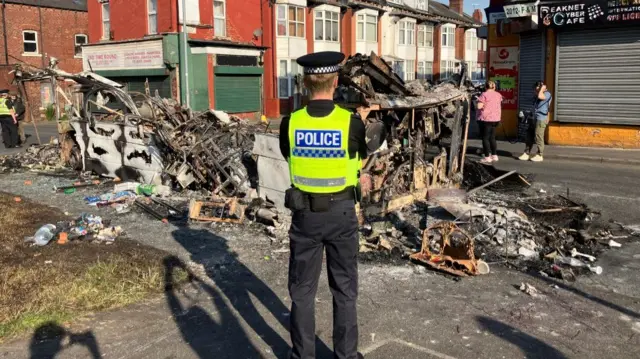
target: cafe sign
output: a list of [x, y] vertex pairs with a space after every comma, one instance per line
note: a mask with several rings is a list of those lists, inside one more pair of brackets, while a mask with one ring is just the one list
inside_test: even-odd
[[529, 17], [538, 14], [538, 2], [534, 3], [516, 4], [510, 5], [506, 5], [503, 7], [505, 16], [508, 18]]
[[605, 26], [620, 26], [628, 24], [640, 24], [640, 1], [636, 0], [593, 0], [591, 1], [580, 1], [564, 2], [555, 4], [551, 3], [546, 3], [538, 9], [540, 22], [542, 26], [559, 28], [568, 27], [582, 27], [595, 28]]

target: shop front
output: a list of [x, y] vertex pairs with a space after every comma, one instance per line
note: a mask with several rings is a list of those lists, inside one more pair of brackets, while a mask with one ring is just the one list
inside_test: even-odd
[[548, 139], [550, 143], [568, 145], [640, 148], [640, 1], [610, 1], [590, 0], [592, 1], [545, 3], [538, 8], [541, 24], [555, 39], [553, 68], [549, 69], [553, 73], [555, 108], [553, 121], [549, 129]]
[[126, 42], [98, 44], [83, 47], [83, 68], [97, 73], [123, 85], [126, 91], [145, 93], [147, 85], [152, 95], [157, 93], [162, 97], [169, 98], [176, 97], [177, 93], [173, 91], [175, 79], [171, 66], [167, 66], [164, 54], [163, 37]]
[[491, 1], [492, 6], [486, 10], [489, 21], [488, 32], [488, 78], [496, 83], [498, 91], [504, 96], [502, 126], [498, 134], [509, 139], [516, 137], [518, 112], [530, 109], [533, 103], [533, 86], [536, 82], [544, 79], [545, 72], [546, 40], [544, 32], [538, 27], [538, 3]]

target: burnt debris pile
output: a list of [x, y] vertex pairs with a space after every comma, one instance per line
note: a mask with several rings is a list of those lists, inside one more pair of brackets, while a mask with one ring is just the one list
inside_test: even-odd
[[[504, 173], [466, 159], [467, 134], [471, 115], [471, 99], [479, 90], [469, 85], [464, 63], [452, 81], [431, 86], [423, 81], [405, 83], [381, 57], [356, 55], [349, 58], [341, 70], [335, 99], [338, 104], [359, 114], [365, 124], [369, 157], [363, 164], [360, 179], [362, 198], [359, 208], [361, 230], [360, 252], [363, 259], [413, 262], [456, 276], [487, 274], [494, 263], [501, 263], [570, 280], [583, 273], [602, 273], [596, 258], [605, 248], [621, 246], [624, 237], [594, 226], [598, 214], [571, 196], [550, 195], [532, 190], [533, 177], [512, 172]], [[59, 121], [60, 139], [46, 145], [32, 147], [22, 153], [0, 158], [0, 171], [15, 171], [22, 168], [57, 171], [63, 166], [79, 170], [85, 181], [54, 188], [57, 193], [73, 194], [77, 190], [101, 189], [102, 193], [86, 196], [86, 203], [100, 208], [111, 207], [118, 216], [136, 210], [162, 222], [185, 220], [236, 225], [250, 221], [265, 225], [270, 236], [285, 240], [290, 211], [284, 209], [284, 191], [290, 187], [288, 165], [279, 152], [278, 135], [264, 123], [244, 120], [221, 111], [196, 111], [152, 93], [128, 93], [119, 84], [89, 72], [70, 74], [53, 67], [46, 69], [19, 68], [15, 73], [17, 81], [62, 80], [75, 84], [66, 97], [65, 116]], [[56, 93], [66, 93], [58, 86]], [[106, 186], [113, 189], [103, 193]]]
[[[181, 105], [174, 100], [160, 98], [157, 94], [125, 92], [121, 85], [90, 72], [70, 74], [55, 68], [37, 69], [20, 67], [16, 72], [17, 82], [35, 81], [48, 78], [71, 81], [76, 84], [69, 91], [79, 96], [66, 96], [66, 113], [58, 123], [61, 138], [45, 145], [29, 147], [25, 152], [12, 156], [6, 156], [0, 159], [0, 169], [13, 170], [20, 168], [49, 169], [53, 167], [67, 166], [106, 177], [149, 184], [164, 185], [184, 189], [205, 189], [215, 194], [230, 196], [244, 196], [257, 182], [256, 164], [251, 152], [255, 133], [267, 131], [265, 124], [246, 121], [221, 111], [210, 110], [197, 112]], [[65, 91], [58, 87], [59, 92]]]

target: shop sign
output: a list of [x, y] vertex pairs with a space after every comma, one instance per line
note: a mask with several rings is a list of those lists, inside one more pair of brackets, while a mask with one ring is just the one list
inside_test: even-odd
[[164, 68], [164, 63], [162, 45], [162, 40], [156, 41], [137, 42], [129, 43], [102, 45], [83, 47], [83, 57], [84, 69], [96, 71], [101, 70], [138, 69], [143, 68], [147, 69], [152, 68]]
[[556, 4], [548, 3], [539, 7], [539, 17], [543, 26], [552, 27], [596, 27], [640, 23], [640, 0], [591, 0], [593, 1], [571, 2], [565, 2]]
[[506, 17], [510, 18], [525, 17], [529, 17], [538, 14], [538, 3], [526, 3], [523, 4], [504, 5], [504, 13]]
[[517, 110], [517, 85], [519, 61], [519, 47], [490, 47], [489, 79], [496, 83], [496, 90], [503, 95], [503, 109], [512, 110]]
[[499, 19], [500, 20], [506, 19], [506, 14], [503, 12], [494, 12], [489, 14], [489, 23], [490, 25], [494, 25], [498, 23]]

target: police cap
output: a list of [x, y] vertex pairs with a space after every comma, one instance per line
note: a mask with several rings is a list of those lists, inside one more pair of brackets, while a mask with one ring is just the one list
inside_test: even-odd
[[326, 74], [335, 73], [340, 70], [340, 65], [346, 57], [342, 52], [327, 51], [322, 52], [318, 52], [305, 55], [297, 59], [297, 63], [304, 68], [304, 74], [311, 74], [315, 75], [320, 74]]
[[0, 94], [8, 94], [9, 92], [9, 90], [7, 89], [0, 89]]

